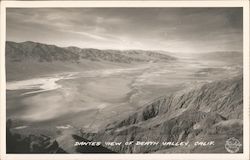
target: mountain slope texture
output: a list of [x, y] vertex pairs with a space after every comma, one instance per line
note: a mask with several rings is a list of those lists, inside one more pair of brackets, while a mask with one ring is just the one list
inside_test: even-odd
[[6, 44], [6, 61], [19, 62], [26, 60], [35, 60], [39, 62], [51, 62], [58, 61], [67, 62], [80, 63], [82, 59], [85, 59], [93, 61], [106, 61], [120, 63], [144, 62], [155, 61], [166, 61], [173, 60], [176, 58], [154, 51], [132, 50], [105, 50], [93, 49], [89, 48], [87, 49], [83, 49], [76, 47], [58, 47], [58, 46], [39, 43], [27, 41], [27, 42], [18, 43], [7, 41]]
[[[217, 152], [221, 153], [226, 151], [224, 147], [226, 140], [231, 137], [236, 137], [242, 142], [242, 124], [243, 114], [242, 110], [243, 104], [243, 81], [242, 77], [237, 77], [232, 79], [209, 83], [191, 90], [182, 91], [176, 94], [161, 98], [153, 102], [149, 105], [143, 107], [136, 112], [125, 119], [107, 125], [103, 131], [96, 134], [86, 134], [85, 137], [92, 140], [111, 141], [121, 142], [130, 141], [145, 141], [168, 142], [190, 142], [190, 147], [179, 147], [159, 145], [151, 146], [132, 145], [128, 146], [123, 145], [109, 148], [115, 151], [126, 153], [138, 153], [161, 152]], [[215, 141], [215, 145], [208, 147], [202, 147], [191, 145], [197, 141], [211, 141]]]

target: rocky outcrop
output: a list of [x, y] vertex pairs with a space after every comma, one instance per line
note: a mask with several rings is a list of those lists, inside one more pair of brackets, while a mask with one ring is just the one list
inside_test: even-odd
[[[127, 142], [128, 141], [155, 141], [159, 142], [168, 141], [176, 142], [187, 141], [192, 141], [201, 139], [205, 140], [212, 136], [212, 137], [219, 138], [223, 141], [228, 137], [233, 136], [242, 139], [243, 95], [243, 81], [242, 76], [231, 79], [209, 83], [199, 87], [180, 92], [176, 94], [160, 98], [148, 105], [142, 108], [127, 118], [107, 125], [104, 130], [94, 135], [85, 135], [85, 138], [96, 140], [105, 141]], [[154, 152], [162, 150], [166, 152], [171, 148], [173, 151], [173, 146], [162, 146], [164, 145], [147, 146], [129, 145], [131, 146], [122, 145], [108, 148], [114, 151], [125, 153], [143, 153]], [[186, 152], [197, 152], [201, 150], [197, 149], [188, 149]], [[222, 146], [217, 152], [226, 152]]]

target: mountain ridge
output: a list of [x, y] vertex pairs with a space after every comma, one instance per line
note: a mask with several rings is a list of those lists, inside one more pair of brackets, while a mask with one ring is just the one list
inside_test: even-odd
[[45, 44], [36, 42], [28, 41], [19, 43], [10, 41], [6, 41], [6, 59], [15, 62], [20, 62], [27, 59], [35, 59], [40, 62], [66, 61], [80, 63], [81, 59], [86, 59], [94, 61], [101, 61], [101, 60], [113, 62], [124, 63], [140, 62], [163, 61], [167, 61], [176, 60], [176, 58], [171, 56], [160, 53], [155, 51], [137, 50], [109, 50], [111, 49], [103, 50], [91, 48], [67, 47], [59, 47], [55, 45]]

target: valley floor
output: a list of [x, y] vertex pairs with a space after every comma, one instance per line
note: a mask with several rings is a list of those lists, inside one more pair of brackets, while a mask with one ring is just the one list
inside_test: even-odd
[[77, 129], [81, 128], [84, 132], [95, 133], [102, 131], [107, 124], [124, 119], [134, 113], [164, 96], [186, 91], [212, 82], [228, 79], [242, 74], [242, 68], [238, 66], [221, 63], [205, 63], [191, 59], [182, 59], [177, 61], [168, 63], [142, 63], [137, 65], [108, 68], [99, 68], [84, 70], [79, 70], [56, 73], [52, 73], [34, 78], [26, 79], [20, 78], [7, 82], [7, 119], [13, 119], [13, 130], [18, 133], [25, 134], [45, 134], [54, 137], [58, 136], [57, 130]]

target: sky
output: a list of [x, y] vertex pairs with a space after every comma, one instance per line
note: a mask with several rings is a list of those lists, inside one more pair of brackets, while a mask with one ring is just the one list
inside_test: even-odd
[[83, 48], [114, 49], [124, 50], [125, 49], [162, 50], [172, 52], [183, 52], [181, 53], [196, 52], [231, 51], [242, 51], [243, 47], [243, 21], [242, 8], [18, 8], [8, 8], [6, 15], [6, 39], [9, 41], [21, 42], [28, 41], [32, 41], [49, 44], [53, 44], [64, 47], [69, 46], [75, 46]]

